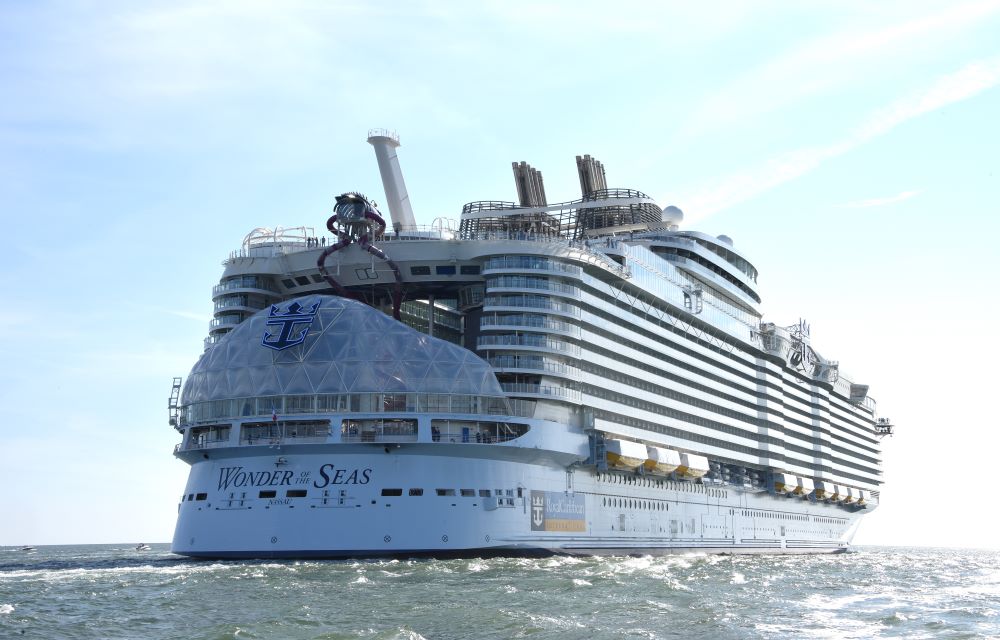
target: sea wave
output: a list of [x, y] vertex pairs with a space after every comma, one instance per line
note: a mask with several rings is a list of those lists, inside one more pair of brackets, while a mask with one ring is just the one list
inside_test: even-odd
[[[870, 549], [830, 556], [724, 556], [492, 558], [456, 560], [380, 560], [257, 562], [183, 560], [164, 551], [142, 554], [121, 548], [42, 548], [36, 555], [8, 555], [0, 569], [0, 637], [32, 634], [36, 637], [110, 638], [186, 638], [191, 628], [210, 638], [527, 638], [649, 638], [724, 639], [935, 637], [1000, 637], [1000, 554], [995, 552], [905, 549]], [[109, 630], [109, 621], [123, 631]]]

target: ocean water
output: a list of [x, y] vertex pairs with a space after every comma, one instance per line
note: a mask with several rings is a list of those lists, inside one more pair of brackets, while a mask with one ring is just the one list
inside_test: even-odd
[[91, 639], [287, 638], [291, 639], [606, 638], [917, 638], [1000, 638], [1000, 551], [865, 547], [848, 554], [816, 556], [725, 556], [691, 555], [663, 557], [337, 561], [193, 561], [170, 554], [166, 544], [141, 553], [128, 545], [46, 546], [32, 552], [0, 547], [0, 638]]

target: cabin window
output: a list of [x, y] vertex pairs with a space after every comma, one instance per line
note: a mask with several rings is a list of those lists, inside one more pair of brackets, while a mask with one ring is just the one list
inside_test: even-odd
[[402, 495], [402, 488], [385, 488], [381, 490], [381, 495], [385, 497], [397, 497]]
[[435, 493], [439, 496], [455, 496], [455, 489], [445, 489], [437, 488]]
[[263, 490], [259, 492], [259, 498], [263, 499], [276, 498], [276, 490]]
[[286, 491], [286, 497], [292, 498], [299, 497], [304, 497], [308, 494], [306, 490], [295, 489]]
[[203, 501], [207, 499], [207, 493], [198, 493], [195, 499], [199, 501]]
[[412, 488], [410, 489], [409, 490], [409, 496], [422, 496], [423, 494], [423, 489], [421, 488]]

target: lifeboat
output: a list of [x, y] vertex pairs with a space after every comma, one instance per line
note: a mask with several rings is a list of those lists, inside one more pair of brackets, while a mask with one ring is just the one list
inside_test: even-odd
[[807, 477], [798, 477], [797, 491], [796, 493], [804, 498], [808, 498], [815, 490], [815, 486], [813, 480]]
[[668, 474], [674, 471], [680, 466], [681, 462], [680, 454], [674, 450], [647, 445], [647, 458], [644, 464], [646, 470], [653, 473]]
[[843, 501], [846, 504], [852, 504], [856, 501], [858, 494], [858, 490], [850, 487], [842, 487]]
[[646, 463], [647, 457], [647, 449], [645, 445], [638, 442], [610, 439], [605, 442], [606, 453], [608, 464], [613, 467], [634, 469]]
[[866, 499], [868, 495], [866, 491], [859, 489], [857, 491], [857, 505], [862, 506], [866, 504]]
[[707, 474], [710, 469], [707, 457], [694, 454], [684, 453], [680, 453], [680, 465], [676, 468], [676, 472], [686, 477], [693, 478], [699, 478]]

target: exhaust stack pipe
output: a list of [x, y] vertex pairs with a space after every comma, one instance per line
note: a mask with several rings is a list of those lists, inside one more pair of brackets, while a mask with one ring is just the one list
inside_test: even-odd
[[399, 164], [396, 148], [400, 146], [399, 138], [396, 133], [383, 129], [374, 129], [369, 131], [368, 141], [374, 148], [380, 172], [393, 229], [399, 231], [416, 230], [416, 224]]

